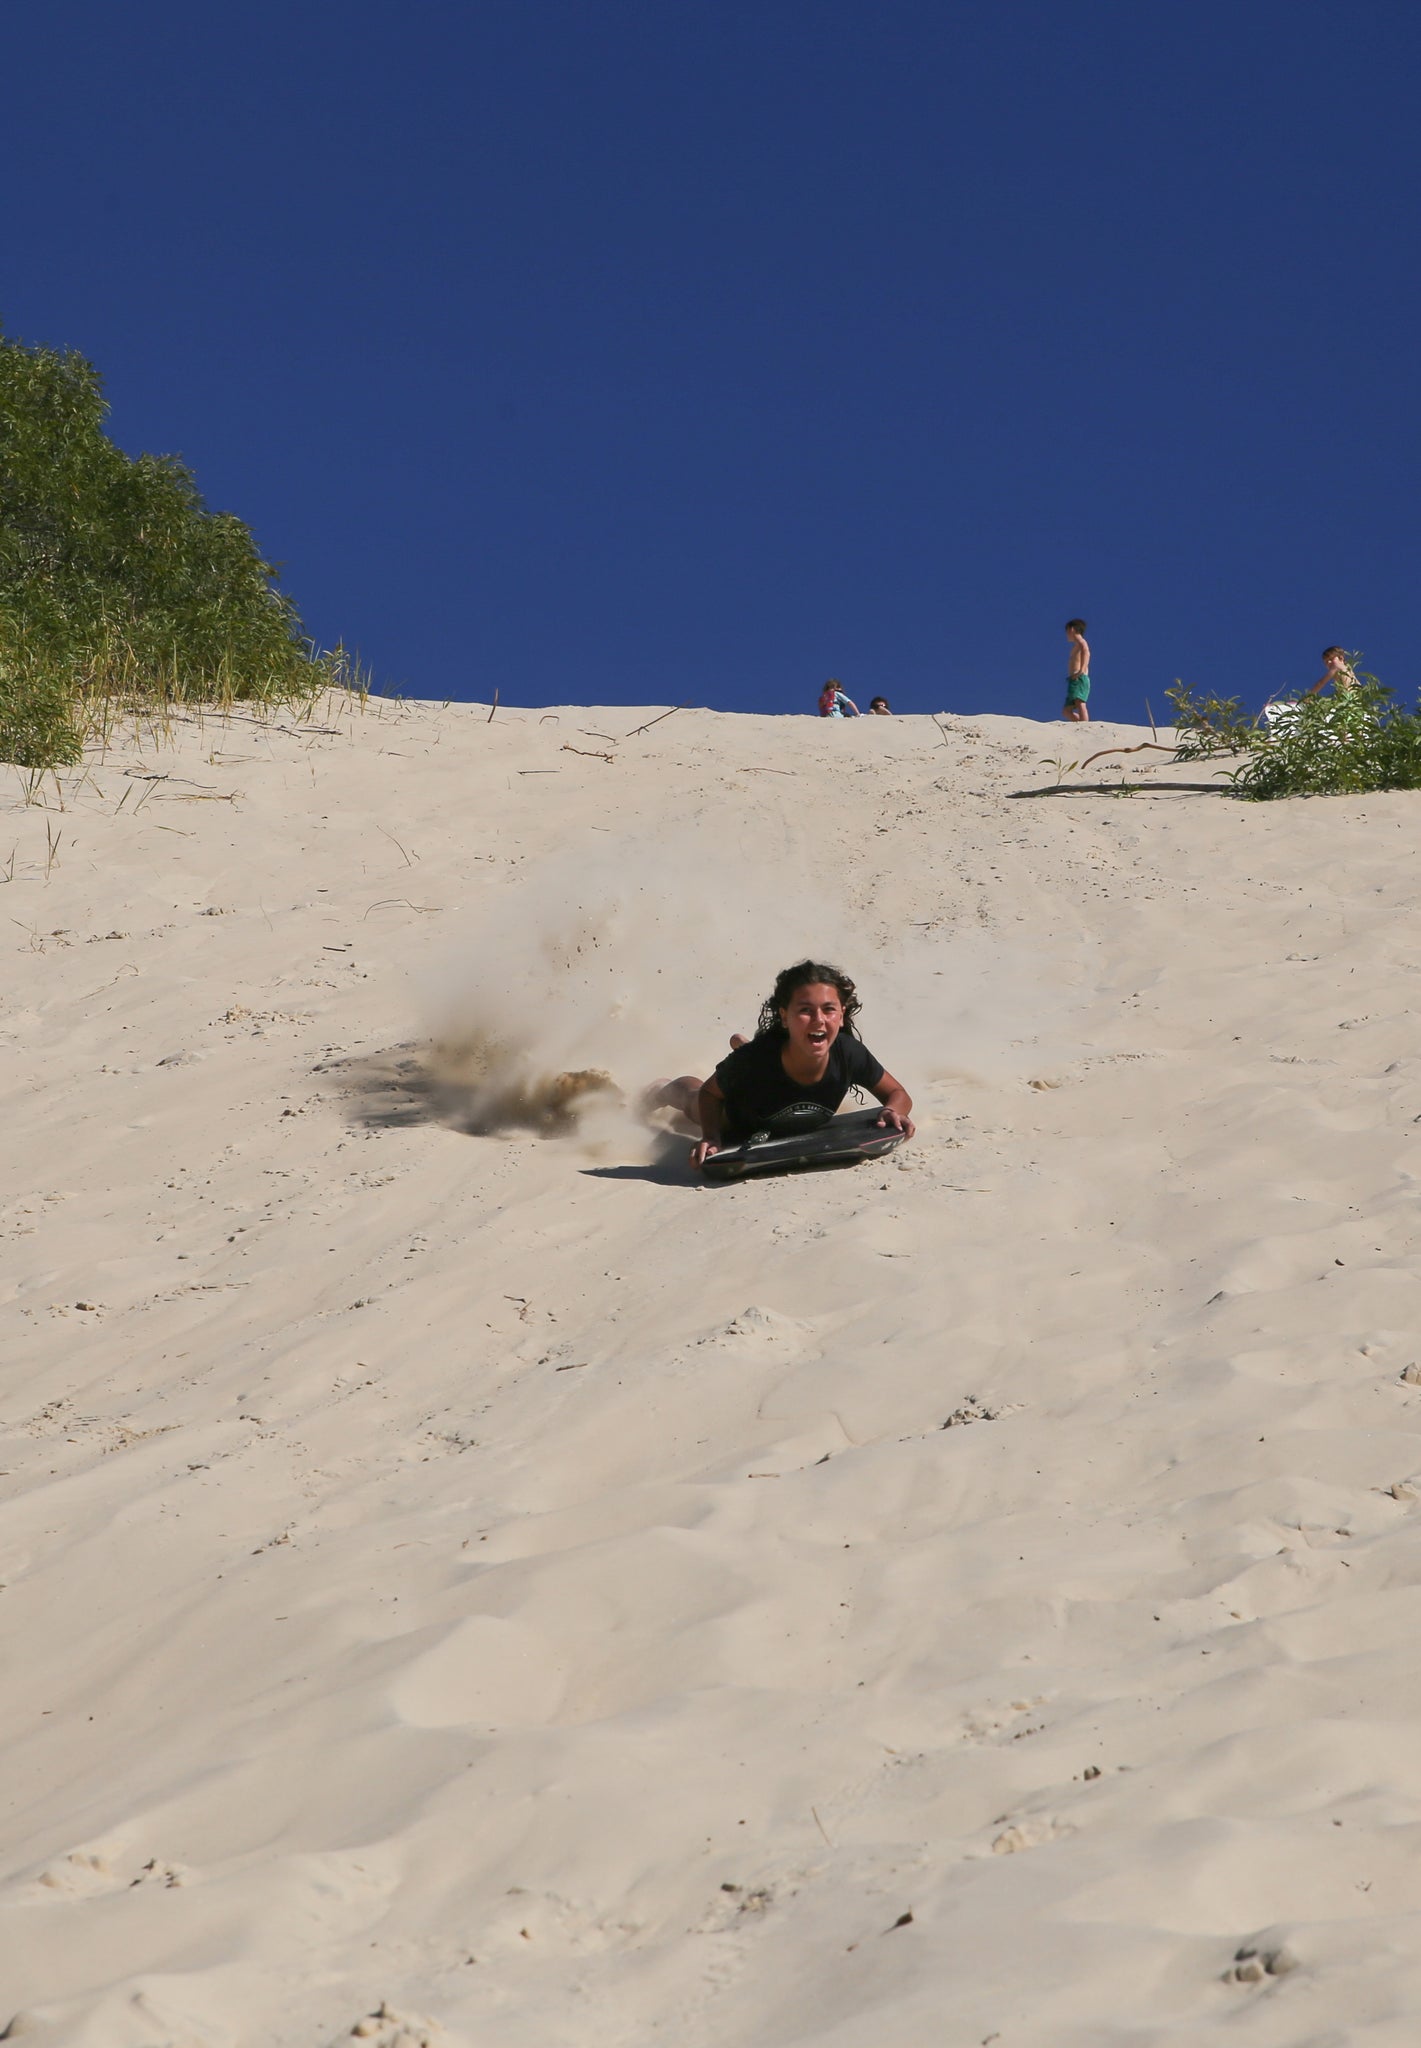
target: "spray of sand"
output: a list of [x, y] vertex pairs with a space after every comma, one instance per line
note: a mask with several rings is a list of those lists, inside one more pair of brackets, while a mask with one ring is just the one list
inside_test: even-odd
[[444, 961], [422, 991], [429, 1036], [428, 1079], [447, 1120], [473, 1132], [519, 1128], [629, 1142], [642, 1092], [657, 1077], [690, 1072], [703, 1077], [724, 1054], [731, 1031], [748, 1033], [780, 967], [807, 956], [839, 963], [856, 979], [864, 1005], [860, 1034], [912, 1091], [951, 1077], [987, 1085], [1014, 1078], [1058, 1049], [1068, 998], [1061, 969], [978, 930], [884, 933], [816, 878], [778, 873], [690, 833], [642, 851], [616, 844], [592, 857], [555, 861], [512, 883], [470, 925], [456, 955]]

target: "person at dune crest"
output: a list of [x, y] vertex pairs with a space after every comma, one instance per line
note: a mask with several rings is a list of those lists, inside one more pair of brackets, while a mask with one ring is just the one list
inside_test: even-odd
[[1357, 688], [1357, 677], [1348, 660], [1346, 653], [1341, 647], [1331, 646], [1323, 651], [1324, 673], [1303, 695], [1308, 696], [1321, 693], [1330, 684], [1336, 697], [1343, 695]]
[[1324, 671], [1321, 677], [1298, 696], [1285, 692], [1266, 701], [1262, 711], [1272, 737], [1282, 736], [1294, 723], [1300, 705], [1309, 698], [1320, 695], [1331, 687], [1335, 717], [1348, 727], [1358, 729], [1369, 720], [1370, 715], [1364, 702], [1353, 695], [1359, 687], [1359, 679], [1344, 649], [1331, 645], [1323, 651]]
[[912, 1137], [911, 1097], [859, 1039], [855, 1021], [861, 1005], [854, 983], [841, 969], [806, 959], [782, 971], [761, 1009], [754, 1038], [732, 1037], [732, 1050], [705, 1081], [689, 1074], [659, 1085], [648, 1099], [648, 1107], [675, 1108], [703, 1132], [689, 1154], [696, 1168], [725, 1146], [738, 1145], [780, 1111], [809, 1104], [835, 1113], [851, 1086], [866, 1089], [882, 1104], [881, 1124]]
[[1070, 645], [1065, 704], [1061, 716], [1074, 722], [1088, 722], [1090, 716], [1087, 704], [1091, 688], [1089, 644], [1086, 639], [1086, 622], [1080, 618], [1067, 622], [1065, 629]]
[[858, 708], [836, 679], [831, 678], [825, 684], [818, 701], [818, 712], [821, 717], [833, 717], [860, 716]]
[[892, 716], [891, 708], [886, 698], [880, 695], [874, 697], [871, 701], [869, 709], [871, 715]]

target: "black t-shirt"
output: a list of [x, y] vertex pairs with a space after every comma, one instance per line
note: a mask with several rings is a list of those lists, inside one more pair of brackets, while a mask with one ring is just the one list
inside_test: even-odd
[[818, 1104], [832, 1113], [837, 1110], [851, 1085], [873, 1090], [882, 1079], [884, 1069], [862, 1042], [841, 1031], [830, 1049], [824, 1078], [812, 1085], [797, 1081], [785, 1072], [781, 1057], [787, 1040], [773, 1033], [757, 1038], [730, 1053], [715, 1069], [715, 1078], [725, 1099], [725, 1142], [739, 1144], [777, 1112], [802, 1103]]

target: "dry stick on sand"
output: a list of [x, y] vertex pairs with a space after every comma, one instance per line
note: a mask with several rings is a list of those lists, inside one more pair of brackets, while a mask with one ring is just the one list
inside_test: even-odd
[[363, 915], [362, 921], [365, 921], [372, 912], [381, 908], [403, 904], [417, 912], [430, 914], [438, 911], [442, 907], [420, 905], [407, 898], [382, 899], [369, 906]]
[[[235, 721], [246, 722], [268, 732], [276, 732], [299, 738], [314, 736], [344, 737], [339, 727], [305, 725], [299, 728], [278, 724], [269, 719], [224, 709], [219, 714], [222, 722]], [[191, 716], [170, 710], [166, 715], [168, 722], [204, 726], [203, 716]]]
[[939, 732], [945, 745], [949, 744], [948, 735], [945, 727], [941, 724], [937, 715], [932, 715], [932, 721]]
[[1083, 760], [1079, 765], [1082, 771], [1098, 759], [1117, 754], [1129, 754], [1150, 750], [1161, 751], [1173, 757], [1177, 755], [1178, 749], [1158, 742], [1146, 742], [1130, 747], [1118, 747], [1100, 750]]
[[[385, 828], [377, 825], [377, 829], [394, 843], [404, 858], [407, 865], [414, 865], [410, 855], [399, 841]], [[420, 858], [416, 854], [415, 858]]]
[[499, 690], [496, 685], [493, 695], [489, 716], [487, 722], [492, 723], [499, 701]]
[[595, 750], [584, 750], [578, 749], [569, 743], [563, 743], [560, 750], [572, 752], [586, 758], [597, 758], [612, 765], [615, 758], [612, 754]]
[[624, 737], [629, 739], [645, 731], [681, 709], [689, 708], [689, 699], [682, 703], [661, 714], [656, 718], [635, 729]]

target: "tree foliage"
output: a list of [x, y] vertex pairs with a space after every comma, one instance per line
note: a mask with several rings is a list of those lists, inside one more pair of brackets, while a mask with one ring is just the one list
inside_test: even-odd
[[275, 568], [260, 556], [248, 527], [233, 514], [208, 511], [189, 468], [173, 456], [126, 456], [103, 431], [108, 410], [98, 372], [78, 353], [27, 345], [0, 335], [0, 756], [50, 766], [25, 754], [46, 751], [45, 731], [53, 732], [53, 759], [73, 758], [86, 699], [102, 694], [136, 702], [208, 697], [281, 700], [304, 695], [339, 677], [344, 657], [315, 657], [291, 599], [277, 588]]

